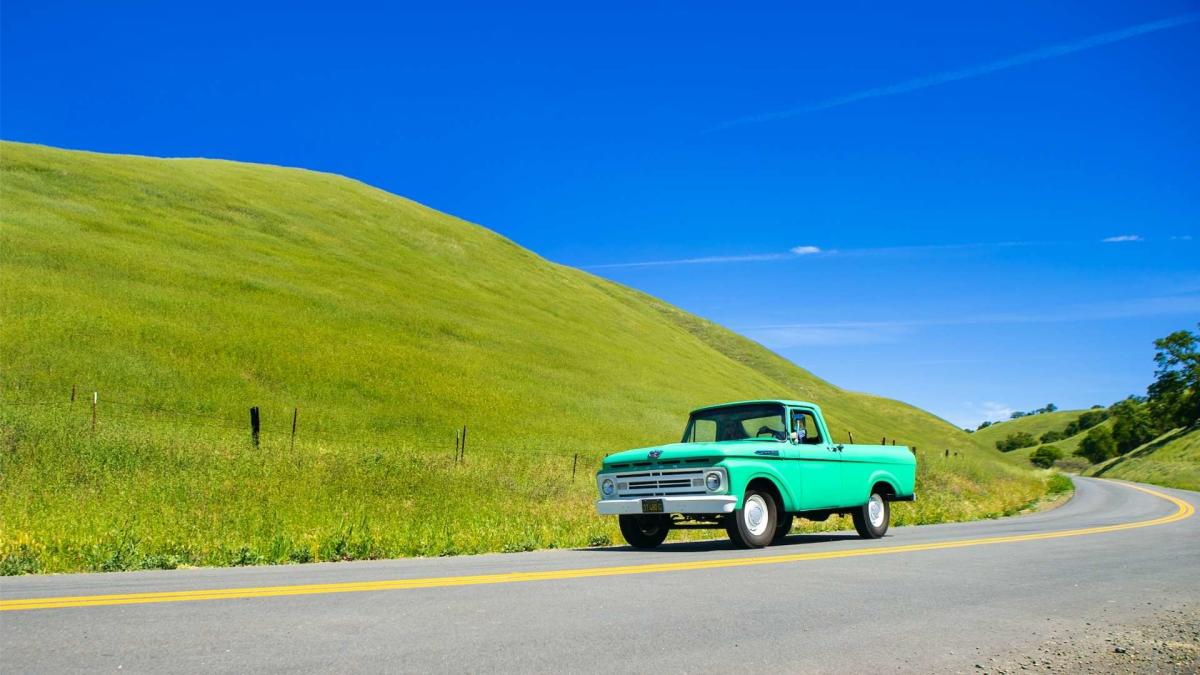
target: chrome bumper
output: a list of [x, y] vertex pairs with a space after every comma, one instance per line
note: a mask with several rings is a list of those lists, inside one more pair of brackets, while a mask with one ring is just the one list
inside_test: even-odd
[[733, 513], [738, 498], [731, 495], [704, 496], [670, 496], [647, 498], [622, 498], [604, 499], [597, 501], [597, 509], [600, 515], [616, 515], [643, 514], [642, 501], [646, 499], [661, 499], [663, 506], [663, 513], [702, 514], [710, 514]]

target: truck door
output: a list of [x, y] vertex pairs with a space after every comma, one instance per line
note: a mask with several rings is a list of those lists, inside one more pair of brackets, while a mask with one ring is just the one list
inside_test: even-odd
[[801, 509], [810, 510], [837, 506], [842, 484], [840, 454], [829, 439], [823, 437], [822, 425], [818, 424], [813, 411], [795, 407], [789, 411], [790, 424], [789, 447], [787, 455], [788, 478], [792, 485], [798, 486], [798, 500]]

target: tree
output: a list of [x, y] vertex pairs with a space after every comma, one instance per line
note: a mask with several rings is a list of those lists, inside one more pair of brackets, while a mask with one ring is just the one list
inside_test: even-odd
[[1189, 426], [1200, 421], [1200, 336], [1182, 329], [1155, 341], [1156, 352], [1154, 358], [1157, 368], [1155, 374], [1156, 380], [1148, 389], [1151, 414], [1159, 432], [1178, 426]]
[[1018, 419], [1026, 416], [1026, 413], [1021, 411], [1015, 411], [1010, 415], [1010, 419]]
[[1061, 431], [1052, 430], [1044, 433], [1039, 439], [1043, 443], [1053, 443], [1065, 439], [1066, 435]]
[[1062, 451], [1054, 445], [1044, 445], [1033, 452], [1030, 457], [1031, 463], [1041, 468], [1050, 468], [1055, 462], [1063, 457]]
[[1150, 441], [1156, 436], [1154, 424], [1150, 414], [1149, 407], [1142, 401], [1132, 396], [1115, 404], [1111, 408], [1114, 419], [1112, 435], [1117, 447], [1118, 453], [1124, 454]]
[[1059, 409], [1054, 403], [1048, 403], [1044, 409], [1046, 413], [1054, 412]]
[[1112, 434], [1107, 428], [1098, 426], [1092, 428], [1081, 442], [1075, 454], [1083, 457], [1094, 463], [1098, 463], [1114, 457], [1118, 454], [1117, 445], [1113, 438]]
[[984, 421], [978, 426], [976, 430], [981, 430], [986, 428], [992, 425], [992, 421]]
[[1009, 452], [1018, 449], [1033, 446], [1037, 444], [1037, 440], [1029, 432], [1016, 432], [996, 442], [996, 448], [1002, 452]]

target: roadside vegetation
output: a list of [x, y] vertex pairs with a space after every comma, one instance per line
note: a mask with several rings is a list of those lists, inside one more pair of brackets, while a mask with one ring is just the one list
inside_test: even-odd
[[[492, 232], [346, 178], [299, 170], [227, 162], [111, 156], [3, 142], [0, 151], [0, 567], [3, 574], [297, 562], [601, 545], [619, 540], [614, 521], [594, 516], [592, 475], [604, 453], [676, 440], [689, 410], [707, 403], [762, 397], [804, 398], [822, 404], [837, 440], [897, 442], [917, 448], [919, 501], [894, 509], [898, 525], [993, 517], [1016, 513], [1045, 495], [1050, 476], [1010, 460], [945, 421], [903, 403], [837, 388], [741, 336], [626, 287], [545, 260]], [[259, 443], [251, 442], [248, 420], [251, 405], [262, 414]], [[465, 426], [465, 451], [455, 452]]]
[[1086, 471], [1087, 475], [1151, 483], [1183, 489], [1200, 491], [1200, 429], [1194, 428], [1189, 430], [1177, 429], [1167, 433], [1129, 452], [1090, 468]]

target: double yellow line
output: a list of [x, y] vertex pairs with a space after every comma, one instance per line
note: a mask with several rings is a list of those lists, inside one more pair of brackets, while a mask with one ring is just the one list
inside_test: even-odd
[[1114, 525], [1039, 533], [969, 539], [931, 543], [755, 557], [731, 558], [681, 562], [496, 574], [296, 585], [159, 592], [0, 600], [0, 611], [21, 611], [28, 610], [232, 599], [435, 588], [573, 579], [740, 567], [949, 549], [984, 545], [1053, 539], [1126, 530], [1167, 524], [1189, 518], [1196, 509], [1186, 501], [1160, 492], [1135, 485], [1123, 484], [1129, 487], [1168, 501], [1179, 507], [1175, 513], [1155, 519]]

